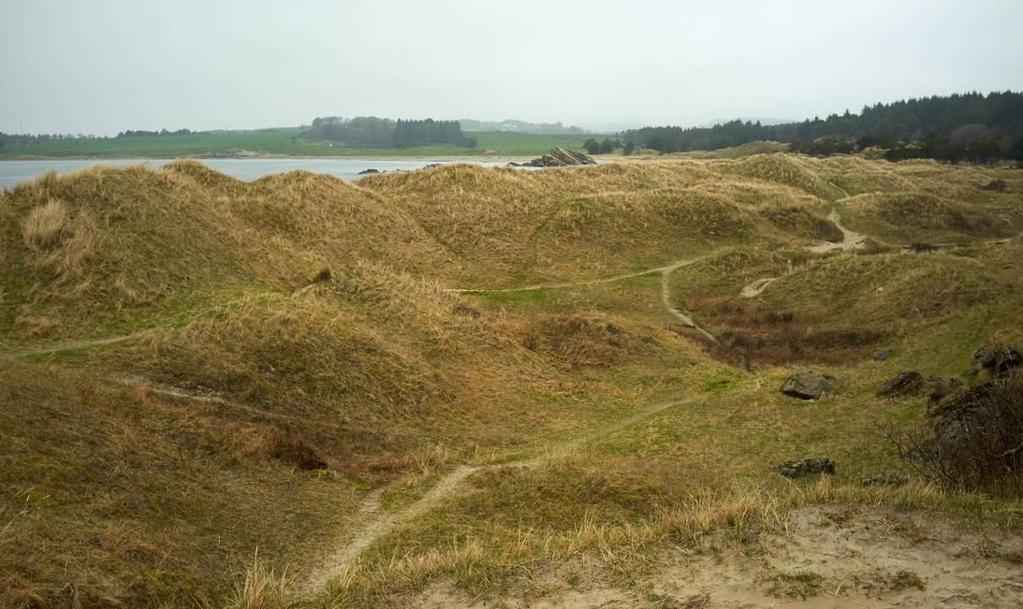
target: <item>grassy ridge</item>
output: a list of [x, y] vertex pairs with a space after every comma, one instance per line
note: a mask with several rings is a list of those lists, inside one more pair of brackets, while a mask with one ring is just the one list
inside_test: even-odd
[[173, 158], [185, 156], [229, 155], [241, 152], [283, 156], [312, 157], [379, 156], [383, 157], [456, 156], [471, 156], [485, 154], [516, 156], [540, 155], [557, 146], [580, 148], [586, 138], [581, 136], [520, 134], [500, 132], [473, 133], [478, 142], [476, 148], [466, 148], [453, 145], [443, 145], [388, 149], [366, 148], [349, 148], [318, 141], [310, 141], [300, 138], [301, 128], [283, 128], [254, 131], [202, 132], [185, 135], [147, 136], [101, 139], [80, 138], [43, 142], [24, 147], [8, 146], [0, 149], [0, 158], [41, 157], [130, 158]]
[[[723, 526], [747, 549], [791, 507], [835, 500], [981, 514], [1003, 524], [1020, 509], [1018, 500], [942, 491], [916, 479], [905, 489], [862, 489], [859, 478], [888, 469], [908, 471], [879, 429], [917, 420], [927, 398], [877, 399], [876, 387], [903, 367], [944, 375], [963, 373], [972, 351], [985, 342], [1023, 337], [1019, 238], [988, 243], [1023, 230], [1023, 178], [1010, 170], [772, 155], [735, 160], [663, 160], [528, 172], [457, 165], [364, 178], [355, 184], [299, 171], [242, 183], [188, 160], [159, 167], [97, 168], [18, 186], [0, 196], [0, 606], [120, 605], [243, 606], [232, 586], [254, 559], [302, 578], [364, 529], [366, 519], [399, 514], [463, 464], [482, 466], [451, 496], [386, 531], [329, 587], [301, 601], [316, 607], [414, 606], [423, 590], [447, 584], [460, 601], [481, 596], [495, 601], [579, 584], [557, 566], [583, 558], [601, 582], [629, 590], [669, 552], [698, 548], [703, 535]], [[819, 402], [796, 402], [776, 390], [791, 368], [817, 367], [835, 376], [838, 391]], [[806, 246], [841, 235], [826, 216], [835, 206], [875, 242], [870, 250], [819, 257]], [[777, 461], [824, 453], [840, 464], [834, 480], [791, 483], [772, 472]], [[689, 312], [721, 339], [717, 346], [681, 325], [661, 300]], [[919, 255], [900, 247], [937, 236], [961, 246]], [[452, 287], [512, 288], [535, 283], [561, 285], [527, 291], [452, 293]], [[761, 276], [779, 278], [755, 299], [741, 298], [740, 289]], [[686, 267], [603, 282], [591, 281], [693, 259]], [[888, 362], [870, 360], [880, 347], [893, 348]], [[1004, 192], [983, 189], [995, 178], [1006, 181]]]

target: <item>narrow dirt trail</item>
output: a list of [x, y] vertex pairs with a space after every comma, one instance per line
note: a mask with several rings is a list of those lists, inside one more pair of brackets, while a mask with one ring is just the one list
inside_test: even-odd
[[712, 254], [702, 256], [672, 263], [668, 265], [654, 267], [631, 273], [579, 281], [539, 284], [535, 284], [527, 286], [514, 288], [452, 288], [445, 290], [452, 293], [485, 294], [515, 293], [553, 289], [563, 289], [577, 287], [584, 287], [617, 282], [659, 273], [671, 272], [680, 268], [695, 264], [707, 258]]
[[[865, 246], [866, 236], [848, 229], [841, 222], [841, 216], [833, 206], [827, 218], [842, 232], [842, 240], [837, 242], [824, 242], [806, 247], [810, 251], [816, 253], [827, 253], [835, 251], [845, 251], [861, 249]], [[774, 282], [786, 275], [775, 277], [761, 277], [740, 289], [740, 296], [744, 298], [753, 298], [761, 294]], [[828, 184], [840, 191], [844, 195], [832, 203], [836, 203], [853, 197], [847, 190], [835, 183], [829, 181]]]
[[843, 187], [839, 185], [833, 181], [828, 181], [829, 185], [837, 189], [841, 192], [843, 196], [835, 201], [835, 202], [845, 199], [851, 198], [852, 195]]
[[669, 269], [661, 272], [661, 301], [667, 312], [684, 324], [686, 326], [694, 329], [714, 343], [719, 343], [717, 337], [695, 322], [689, 314], [677, 308], [671, 303], [670, 282], [671, 273], [676, 269]]
[[861, 249], [865, 246], [866, 236], [850, 230], [841, 224], [841, 217], [837, 210], [833, 210], [829, 213], [828, 218], [842, 233], [843, 237], [842, 241], [836, 242], [823, 242], [819, 244], [808, 247], [809, 251], [816, 253], [826, 253], [834, 251], [843, 251]]
[[387, 487], [374, 490], [362, 501], [353, 530], [346, 531], [332, 554], [324, 560], [320, 567], [307, 576], [298, 589], [300, 594], [310, 596], [321, 590], [333, 579], [342, 575], [356, 564], [362, 554], [373, 544], [410, 521], [425, 514], [445, 501], [464, 492], [464, 483], [473, 473], [507, 467], [531, 468], [564, 456], [583, 444], [608, 436], [674, 407], [689, 403], [700, 397], [699, 396], [661, 403], [577, 437], [543, 447], [535, 455], [517, 460], [487, 464], [470, 464], [462, 465], [440, 478], [434, 486], [417, 500], [398, 512], [382, 512], [382, 498]]
[[841, 251], [857, 249], [863, 248], [867, 237], [863, 235], [850, 230], [841, 224], [841, 217], [834, 205], [853, 196], [846, 189], [832, 181], [827, 183], [841, 192], [843, 196], [833, 201], [831, 210], [827, 218], [840, 230], [843, 236], [842, 240], [838, 242], [824, 242], [807, 248], [812, 252], [819, 253], [825, 253], [833, 251]]
[[695, 322], [690, 314], [677, 308], [671, 303], [670, 294], [670, 277], [676, 270], [698, 263], [711, 257], [715, 253], [711, 253], [689, 259], [678, 261], [668, 265], [650, 268], [632, 273], [579, 281], [544, 284], [537, 284], [516, 288], [452, 288], [445, 291], [453, 293], [484, 294], [514, 293], [553, 289], [561, 289], [592, 286], [611, 283], [656, 274], [661, 274], [661, 298], [662, 304], [668, 313], [687, 327], [694, 329], [710, 340], [715, 343], [720, 342], [714, 335]]
[[462, 483], [472, 474], [485, 468], [482, 466], [462, 465], [443, 477], [424, 495], [401, 511], [393, 513], [382, 512], [382, 499], [385, 488], [375, 490], [362, 502], [357, 519], [361, 524], [333, 554], [324, 561], [320, 567], [307, 578], [302, 591], [308, 594], [314, 593], [326, 586], [331, 579], [344, 573], [360, 556], [371, 545], [410, 520], [426, 513], [444, 500], [458, 492]]
[[91, 340], [67, 342], [42, 348], [2, 353], [0, 355], [11, 359], [20, 359], [64, 352], [118, 344], [142, 338], [149, 334], [148, 330], [135, 333]]
[[124, 386], [141, 388], [154, 395], [219, 407], [224, 407], [234, 410], [244, 412], [257, 419], [263, 419], [278, 420], [286, 423], [293, 422], [296, 418], [295, 416], [263, 410], [238, 402], [230, 400], [213, 391], [182, 387], [160, 383], [139, 375], [127, 374], [115, 374], [108, 377], [110, 381]]

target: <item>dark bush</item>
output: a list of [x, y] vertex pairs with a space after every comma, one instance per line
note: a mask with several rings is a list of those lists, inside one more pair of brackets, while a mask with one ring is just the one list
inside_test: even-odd
[[324, 266], [313, 278], [312, 283], [322, 283], [329, 282], [332, 277], [332, 273], [330, 269]]
[[1017, 377], [991, 380], [962, 391], [938, 404], [919, 427], [894, 440], [901, 456], [917, 465], [925, 476], [952, 488], [982, 490], [1004, 494], [1019, 494], [1023, 489], [1023, 381]]
[[1007, 190], [1007, 184], [1004, 180], [1000, 179], [995, 179], [982, 186], [980, 189], [990, 191], [1003, 192]]
[[311, 446], [292, 434], [284, 432], [271, 433], [269, 456], [302, 470], [323, 470], [328, 469], [328, 465]]

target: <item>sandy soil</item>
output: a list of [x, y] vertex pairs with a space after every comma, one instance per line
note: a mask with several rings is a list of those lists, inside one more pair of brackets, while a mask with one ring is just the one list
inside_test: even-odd
[[407, 605], [418, 609], [506, 607], [541, 607], [551, 609], [583, 609], [636, 607], [670, 609], [760, 608], [809, 609], [951, 608], [1014, 609], [1023, 606], [1023, 538], [1006, 536], [994, 528], [967, 529], [950, 520], [920, 512], [900, 512], [885, 508], [831, 505], [803, 508], [789, 515], [787, 530], [763, 535], [758, 546], [743, 551], [720, 534], [709, 536], [698, 552], [673, 551], [660, 557], [661, 566], [628, 590], [608, 587], [592, 572], [572, 587], [565, 572], [586, 571], [585, 565], [555, 566], [546, 577], [548, 581], [516, 596], [509, 595], [501, 599], [470, 599], [444, 585], [433, 586]]
[[753, 298], [763, 293], [769, 285], [778, 279], [777, 277], [767, 277], [758, 279], [741, 289], [740, 295], [745, 298]]
[[841, 218], [837, 211], [832, 211], [827, 218], [838, 227], [844, 236], [841, 242], [824, 242], [807, 248], [812, 252], [817, 253], [826, 253], [834, 251], [839, 251], [860, 249], [865, 246], [866, 237], [859, 233], [854, 232], [848, 229], [841, 224]]

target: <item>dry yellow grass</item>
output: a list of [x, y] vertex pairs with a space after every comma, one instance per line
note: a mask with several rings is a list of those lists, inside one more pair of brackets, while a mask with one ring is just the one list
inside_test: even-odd
[[786, 243], [835, 235], [835, 229], [823, 218], [828, 214], [822, 200], [789, 185], [747, 179], [714, 170], [713, 164], [675, 160], [652, 163], [621, 163], [537, 172], [486, 169], [465, 165], [440, 167], [414, 173], [372, 176], [359, 183], [408, 210], [430, 234], [469, 264], [457, 270], [464, 279], [485, 282], [503, 278], [521, 280], [568, 278], [581, 272], [610, 274], [629, 270], [639, 264], [666, 263], [693, 252], [701, 252], [725, 240], [756, 240]]
[[252, 563], [247, 569], [232, 594], [223, 605], [223, 609], [288, 609], [297, 605], [293, 596], [293, 579], [284, 568], [279, 574], [275, 568], [260, 560], [257, 554]]
[[[1020, 242], [981, 244], [1020, 219], [1023, 180], [1010, 171], [763, 154], [736, 160], [655, 160], [530, 172], [459, 165], [371, 177], [352, 184], [300, 171], [243, 183], [191, 161], [47, 177], [0, 195], [0, 345], [27, 362], [0, 361], [0, 428], [5, 464], [0, 477], [0, 604], [71, 606], [63, 590], [73, 590], [83, 604], [190, 606], [186, 588], [211, 606], [280, 607], [296, 602], [282, 573], [307, 573], [358, 520], [360, 502], [382, 497], [377, 510], [399, 510], [424, 495], [454, 466], [484, 464], [459, 492], [367, 546], [354, 567], [313, 604], [384, 607], [442, 579], [484, 595], [571, 557], [596, 555], [616, 583], [654, 559], [665, 544], [694, 545], [713, 528], [732, 527], [740, 538], [762, 527], [784, 527], [786, 510], [807, 503], [838, 501], [951, 510], [990, 503], [976, 496], [952, 497], [918, 481], [900, 490], [860, 489], [855, 477], [879, 465], [897, 466], [883, 439], [868, 432], [875, 419], [897, 424], [919, 415], [920, 405], [874, 403], [875, 384], [904, 365], [952, 375], [976, 346], [994, 334], [1018, 336]], [[670, 274], [667, 297], [717, 332], [736, 328], [739, 313], [716, 315], [709, 307], [732, 303], [742, 287], [762, 276], [780, 277], [747, 310], [759, 314], [793, 311], [815, 331], [880, 333], [897, 348], [890, 363], [874, 364], [862, 353], [826, 361], [840, 381], [840, 394], [814, 406], [794, 405], [775, 391], [788, 369], [770, 362], [750, 373], [713, 358], [662, 306], [660, 273], [641, 273], [690, 258], [699, 260]], [[932, 254], [812, 255], [806, 246], [838, 235], [826, 216], [834, 205], [865, 233], [893, 243], [949, 229], [966, 248]], [[781, 482], [767, 463], [825, 449], [842, 461], [839, 481], [809, 485]], [[455, 294], [453, 287], [508, 287], [549, 281], [569, 285], [523, 292]], [[653, 404], [695, 395], [706, 399], [655, 417], [638, 416]], [[552, 455], [548, 464], [501, 468], [493, 464], [525, 462], [539, 453]], [[1004, 194], [978, 188], [995, 175], [1008, 182]], [[250, 563], [256, 547], [267, 562]], [[971, 222], [957, 231], [957, 213]]]
[[67, 237], [70, 231], [68, 214], [63, 202], [54, 198], [49, 201], [33, 209], [24, 220], [23, 229], [24, 240], [27, 246], [37, 251], [49, 249], [58, 245]]
[[834, 198], [841, 195], [840, 189], [832, 186], [819, 170], [819, 161], [795, 155], [783, 154], [772, 154], [751, 156], [735, 161], [717, 161], [713, 165], [717, 170], [727, 174], [738, 175], [785, 185], [801, 190], [824, 199]]
[[335, 579], [312, 605], [318, 607], [341, 608], [397, 606], [410, 602], [419, 590], [433, 582], [454, 580], [470, 597], [479, 598], [510, 587], [529, 590], [530, 584], [561, 565], [585, 556], [602, 566], [605, 580], [626, 587], [657, 566], [665, 547], [697, 554], [712, 543], [707, 536], [723, 529], [743, 552], [752, 553], [761, 537], [782, 534], [787, 526], [787, 513], [800, 506], [823, 504], [864, 504], [876, 507], [891, 506], [901, 510], [928, 509], [944, 504], [948, 498], [935, 487], [914, 485], [898, 488], [867, 489], [834, 484], [825, 479], [808, 487], [790, 487], [783, 492], [750, 486], [729, 493], [702, 492], [679, 505], [661, 509], [639, 524], [604, 523], [596, 511], [578, 513], [573, 526], [558, 532], [547, 531], [540, 527], [518, 528], [506, 539], [497, 539], [478, 529], [457, 538], [443, 540], [423, 551], [397, 552], [376, 562], [356, 564]]

